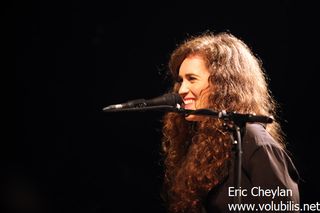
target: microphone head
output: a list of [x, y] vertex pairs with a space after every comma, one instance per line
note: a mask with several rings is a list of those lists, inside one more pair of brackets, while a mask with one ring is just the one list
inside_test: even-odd
[[162, 96], [162, 104], [165, 103], [166, 105], [175, 106], [178, 104], [181, 105], [183, 103], [183, 99], [181, 97], [178, 93], [169, 93]]

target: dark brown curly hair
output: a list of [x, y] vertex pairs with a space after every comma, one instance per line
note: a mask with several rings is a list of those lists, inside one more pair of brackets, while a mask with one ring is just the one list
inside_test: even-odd
[[[202, 203], [209, 191], [226, 177], [231, 156], [231, 139], [229, 133], [225, 131], [220, 120], [213, 118], [207, 118], [199, 123], [186, 121], [183, 115], [171, 112], [166, 114], [163, 119], [163, 139], [162, 143], [165, 169], [164, 182], [165, 199], [170, 212], [201, 212]], [[276, 116], [276, 103], [268, 88], [265, 74], [260, 60], [256, 57], [245, 43], [231, 34], [226, 32], [215, 34], [211, 32], [207, 32], [198, 36], [190, 37], [174, 50], [169, 61], [169, 69], [173, 80], [178, 79], [179, 68], [184, 59], [191, 55], [197, 55], [203, 58], [210, 73], [209, 80], [210, 93], [208, 97], [209, 108], [219, 112], [223, 110], [242, 113], [252, 113]], [[284, 148], [283, 135], [279, 123], [275, 121], [266, 127], [269, 132]], [[170, 92], [178, 92], [181, 84], [176, 80]]]

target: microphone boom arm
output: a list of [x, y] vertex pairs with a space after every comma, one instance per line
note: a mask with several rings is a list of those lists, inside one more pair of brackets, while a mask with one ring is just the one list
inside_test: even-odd
[[268, 123], [272, 123], [274, 119], [272, 116], [268, 116], [251, 114], [244, 114], [233, 112], [225, 112], [227, 111], [216, 112], [210, 109], [204, 109], [192, 110], [182, 109], [182, 112], [186, 114], [202, 115], [206, 115], [211, 116], [228, 121], [232, 121], [238, 124], [242, 123], [251, 122]]
[[181, 108], [179, 104], [178, 103], [176, 107], [169, 105], [146, 106], [142, 105], [136, 105], [135, 107], [127, 108], [113, 108], [111, 109], [107, 107], [102, 109], [105, 112], [120, 112], [145, 111], [149, 111], [156, 110], [170, 112], [176, 112], [188, 115], [191, 115], [210, 116], [225, 120], [226, 121], [232, 121], [237, 124], [242, 124], [248, 122], [271, 123], [273, 122], [273, 118], [272, 116], [268, 116], [251, 114], [244, 114], [233, 112], [227, 112], [225, 111], [217, 112], [210, 109], [206, 109], [190, 110], [182, 108]]

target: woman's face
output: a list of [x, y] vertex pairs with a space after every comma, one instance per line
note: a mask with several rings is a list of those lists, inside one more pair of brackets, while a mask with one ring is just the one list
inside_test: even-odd
[[[181, 83], [180, 90], [179, 88], [179, 93], [182, 98], [184, 102], [184, 108], [192, 110], [203, 108], [207, 107], [207, 102], [209, 86], [208, 80], [210, 73], [205, 65], [205, 61], [201, 57], [196, 55], [192, 55], [184, 59], [180, 67], [179, 72], [179, 76]], [[186, 116], [186, 120], [191, 121], [200, 121], [205, 117], [193, 115]]]

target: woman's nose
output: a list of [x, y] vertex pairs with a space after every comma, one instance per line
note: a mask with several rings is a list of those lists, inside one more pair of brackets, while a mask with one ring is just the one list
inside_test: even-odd
[[182, 81], [180, 88], [179, 87], [179, 92], [177, 92], [181, 95], [184, 95], [188, 93], [189, 91], [189, 87], [187, 83], [183, 82]]

